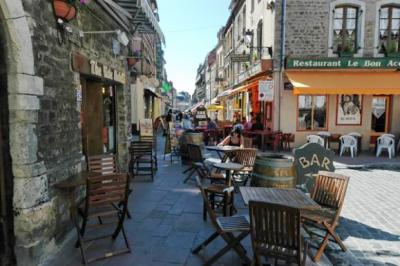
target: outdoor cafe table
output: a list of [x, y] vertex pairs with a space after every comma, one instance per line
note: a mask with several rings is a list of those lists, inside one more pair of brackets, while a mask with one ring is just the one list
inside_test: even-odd
[[271, 203], [284, 205], [301, 209], [308, 210], [317, 210], [322, 208], [318, 204], [303, 192], [298, 189], [281, 189], [275, 188], [253, 187], [243, 187], [242, 185], [239, 189], [243, 199], [245, 205], [248, 205], [250, 200], [266, 202]]
[[240, 150], [241, 148], [237, 146], [206, 146], [205, 148], [208, 150], [217, 152], [218, 155], [222, 162], [225, 162], [227, 159], [230, 153], [231, 153], [237, 150]]
[[241, 164], [235, 163], [228, 162], [230, 163], [218, 163], [214, 164], [214, 167], [220, 170], [222, 170], [226, 171], [226, 177], [225, 175], [226, 183], [226, 184], [230, 186], [231, 184], [231, 171], [239, 171], [243, 169], [245, 167]]
[[81, 186], [85, 186], [88, 178], [101, 175], [100, 173], [91, 172], [85, 171], [81, 172], [73, 175], [62, 181], [61, 181], [54, 185], [54, 187], [60, 190], [62, 190], [68, 193], [71, 201], [70, 210], [70, 214], [71, 220], [75, 223], [76, 223], [77, 213], [77, 205], [75, 202], [75, 197], [74, 193], [77, 188]]

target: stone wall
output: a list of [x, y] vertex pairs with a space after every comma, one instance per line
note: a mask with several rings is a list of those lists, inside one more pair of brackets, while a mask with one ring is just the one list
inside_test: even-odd
[[[286, 48], [285, 56], [313, 57], [327, 57], [328, 53], [330, 9], [331, 3], [340, 1], [326, 0], [286, 0]], [[349, 2], [347, 3], [365, 4], [365, 9], [363, 13], [365, 20], [363, 27], [364, 35], [363, 42], [364, 40], [363, 51], [363, 56], [374, 56], [376, 33], [375, 29], [377, 5], [385, 1], [369, 0], [348, 0], [339, 2], [342, 3]], [[282, 0], [277, 0], [275, 8], [275, 45], [274, 58], [279, 63], [280, 51], [282, 9], [281, 6]], [[279, 64], [274, 65], [279, 67]]]
[[[74, 34], [67, 34], [63, 43], [59, 43], [60, 36], [57, 31], [56, 24], [51, 1], [23, 0], [24, 13], [20, 14], [28, 23], [29, 27], [19, 28], [27, 46], [31, 42], [32, 58], [26, 56], [25, 60], [33, 59], [34, 64], [31, 71], [21, 71], [25, 76], [9, 81], [10, 131], [11, 154], [13, 161], [14, 189], [14, 229], [16, 240], [15, 252], [19, 265], [35, 265], [43, 261], [49, 254], [53, 253], [65, 238], [66, 233], [70, 231], [72, 225], [69, 219], [67, 195], [54, 188], [54, 184], [81, 170], [82, 144], [80, 122], [80, 112], [76, 97], [76, 89], [79, 84], [79, 73], [73, 72], [71, 66], [71, 53], [78, 52], [89, 58], [116, 68], [125, 69], [124, 61], [113, 55], [112, 50], [111, 35], [87, 35], [84, 39], [80, 39], [78, 30], [113, 30], [120, 28], [93, 0], [89, 6], [80, 7], [78, 17], [71, 24]], [[120, 85], [117, 93], [118, 157], [123, 167], [127, 160], [127, 129], [130, 111], [128, 86]], [[12, 94], [16, 87], [24, 91], [19, 94]], [[21, 5], [21, 1], [11, 0], [16, 5]], [[123, 48], [123, 54], [128, 53]]]

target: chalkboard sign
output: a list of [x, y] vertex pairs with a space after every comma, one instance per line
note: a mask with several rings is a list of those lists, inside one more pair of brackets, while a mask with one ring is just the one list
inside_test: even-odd
[[328, 150], [316, 143], [307, 143], [301, 147], [294, 150], [294, 164], [296, 169], [297, 177], [297, 185], [305, 191], [307, 192], [311, 192], [311, 190], [314, 185], [315, 178], [319, 171], [328, 171], [333, 172], [335, 169], [333, 163], [334, 152], [332, 150]]

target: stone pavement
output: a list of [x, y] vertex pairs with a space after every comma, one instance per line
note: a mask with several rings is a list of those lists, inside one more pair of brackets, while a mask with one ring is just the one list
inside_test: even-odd
[[[193, 182], [182, 184], [184, 177], [181, 173], [184, 168], [179, 162], [170, 163], [169, 158], [165, 162], [160, 155], [159, 171], [153, 183], [144, 180], [134, 180], [132, 185], [133, 191], [129, 200], [129, 208], [132, 215], [132, 220], [126, 220], [125, 224], [132, 250], [132, 253], [97, 262], [90, 265], [202, 265], [203, 257], [192, 255], [190, 250], [213, 232], [211, 225], [202, 221], [202, 203], [199, 192]], [[330, 244], [320, 265], [396, 265], [400, 265], [400, 195], [399, 191], [400, 183], [400, 173], [386, 170], [350, 169], [338, 169], [338, 172], [351, 176], [350, 183], [342, 215], [341, 225], [338, 231], [349, 249], [348, 253], [341, 252], [335, 244]], [[75, 235], [71, 234], [61, 251], [48, 261], [47, 265], [63, 265], [68, 266], [81, 264], [80, 250], [74, 248]], [[216, 265], [241, 265], [236, 253], [229, 252], [216, 263]], [[204, 256], [208, 257], [223, 246], [224, 242], [219, 239], [209, 246]], [[239, 195], [236, 199], [236, 205], [239, 209], [239, 213], [246, 213], [247, 209], [243, 205], [242, 200]], [[251, 257], [251, 244], [248, 237], [243, 243]], [[108, 244], [102, 244], [92, 246], [92, 251]], [[314, 265], [309, 259], [308, 265]]]

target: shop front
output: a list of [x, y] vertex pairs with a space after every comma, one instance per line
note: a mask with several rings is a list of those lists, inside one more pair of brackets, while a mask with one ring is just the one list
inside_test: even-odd
[[396, 135], [400, 134], [400, 124], [397, 120], [400, 114], [400, 75], [397, 69], [400, 65], [400, 59], [380, 58], [330, 58], [326, 59], [288, 59], [286, 69], [286, 76], [291, 85], [285, 87], [282, 93], [282, 111], [280, 115], [281, 128], [284, 133], [294, 133], [296, 147], [304, 144], [308, 135], [323, 131], [327, 131], [332, 134], [342, 135], [354, 132], [361, 134], [362, 138], [361, 149], [366, 150], [375, 145], [376, 138], [385, 133], [391, 133]]

